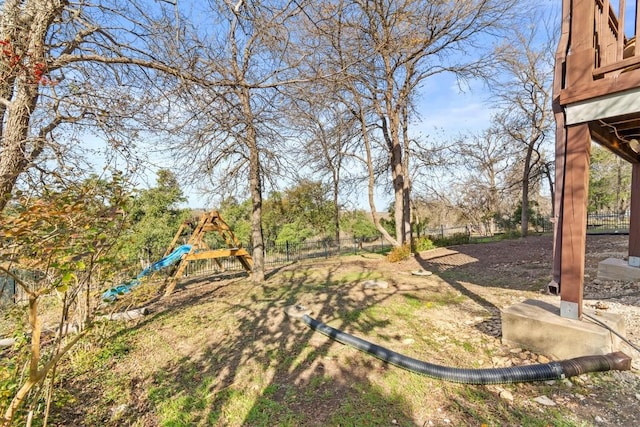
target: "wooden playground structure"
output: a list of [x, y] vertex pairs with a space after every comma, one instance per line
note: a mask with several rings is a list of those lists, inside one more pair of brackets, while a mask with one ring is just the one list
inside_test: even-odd
[[[201, 215], [196, 224], [193, 219], [184, 221], [179, 228], [164, 255], [165, 258], [176, 248], [180, 239], [185, 231], [194, 228], [186, 243], [192, 246], [187, 254], [183, 255], [172, 274], [166, 280], [167, 286], [165, 292], [165, 297], [171, 294], [190, 262], [212, 259], [216, 262], [221, 271], [225, 271], [219, 260], [220, 258], [235, 257], [250, 275], [253, 267], [253, 259], [246, 249], [242, 248], [241, 244], [232, 231], [216, 210], [211, 212]], [[216, 249], [211, 249], [204, 240], [207, 233], [217, 233], [223, 240], [228, 248]]]
[[595, 141], [632, 164], [631, 203], [629, 239], [629, 266], [640, 268], [640, 49], [637, 44], [637, 31], [640, 26], [639, 2], [599, 0], [563, 0], [561, 35], [556, 53], [553, 105], [556, 122], [556, 170], [554, 260], [553, 280], [549, 285], [549, 291], [561, 296], [560, 312], [562, 317], [580, 319], [582, 315], [586, 234], [587, 205], [591, 142]]

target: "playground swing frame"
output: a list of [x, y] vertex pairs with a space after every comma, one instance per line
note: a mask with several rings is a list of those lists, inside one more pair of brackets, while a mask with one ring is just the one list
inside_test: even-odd
[[[247, 273], [251, 274], [253, 267], [253, 259], [247, 250], [243, 248], [240, 242], [228, 225], [222, 218], [218, 212], [214, 210], [201, 216], [199, 220], [187, 242], [191, 247], [190, 251], [182, 256], [175, 270], [165, 281], [167, 285], [164, 296], [167, 297], [172, 293], [185, 270], [188, 265], [193, 261], [213, 259], [223, 272], [224, 268], [218, 259], [235, 256]], [[216, 231], [222, 238], [226, 244], [228, 248], [215, 249], [211, 249], [204, 241], [205, 234]], [[193, 220], [188, 220], [183, 222], [177, 231], [171, 243], [165, 252], [164, 257], [168, 256], [171, 252], [175, 250], [184, 230], [193, 225]]]

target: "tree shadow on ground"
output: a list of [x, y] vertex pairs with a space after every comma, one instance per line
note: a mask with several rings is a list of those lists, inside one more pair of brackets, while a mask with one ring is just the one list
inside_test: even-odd
[[[312, 309], [315, 317], [337, 328], [346, 328], [355, 333], [364, 334], [387, 324], [366, 315], [362, 310], [384, 300], [392, 293], [353, 292], [352, 287], [371, 276], [366, 270], [344, 276], [338, 264], [332, 264], [320, 275], [309, 267], [293, 267], [270, 277], [264, 285], [255, 285], [244, 279], [213, 283], [190, 283], [177, 289], [173, 295], [154, 304], [152, 314], [132, 327], [110, 338], [129, 340], [133, 352], [137, 346], [148, 348], [150, 360], [162, 353], [155, 367], [136, 370], [131, 361], [114, 362], [113, 370], [130, 376], [122, 393], [130, 397], [126, 409], [116, 416], [105, 408], [105, 400], [100, 404], [103, 408], [98, 420], [105, 425], [368, 425], [413, 425], [411, 407], [401, 395], [387, 392], [371, 385], [367, 378], [371, 371], [380, 369], [381, 362], [374, 359], [348, 357], [343, 346], [311, 330], [300, 322], [287, 318], [283, 310], [289, 305], [302, 304]], [[136, 332], [145, 333], [149, 342], [134, 337]], [[74, 384], [77, 391], [81, 390], [83, 381], [79, 377]]]
[[[491, 323], [499, 322], [499, 306], [490, 293], [479, 292], [478, 285], [501, 291], [489, 275], [500, 276], [502, 270], [495, 268], [505, 260], [493, 252], [485, 257], [471, 249], [456, 247], [455, 251], [469, 262], [463, 265], [441, 257], [416, 257], [417, 264], [442, 276], [446, 284], [437, 278], [414, 278], [406, 271], [418, 265], [412, 262], [403, 266], [386, 266], [390, 288], [379, 292], [354, 291], [364, 280], [380, 278], [368, 263], [351, 260], [348, 271], [336, 260], [296, 264], [280, 268], [277, 274], [269, 274], [265, 285], [255, 285], [245, 278], [223, 281], [192, 281], [181, 284], [171, 296], [152, 305], [152, 314], [132, 327], [118, 332], [109, 339], [124, 343], [127, 354], [107, 359], [107, 371], [86, 373], [66, 379], [68, 387], [82, 405], [74, 405], [65, 419], [67, 425], [134, 425], [138, 426], [227, 425], [421, 425], [432, 419], [436, 425], [474, 423], [526, 425], [533, 418], [549, 425], [554, 419], [525, 403], [509, 404], [502, 402], [491, 388], [444, 383], [422, 377], [417, 380], [408, 373], [334, 342], [285, 316], [284, 307], [300, 303], [313, 310], [313, 317], [332, 326], [379, 343], [400, 341], [391, 322], [403, 323], [402, 315], [373, 316], [370, 307], [385, 309], [384, 303], [394, 296], [417, 308], [416, 313], [427, 315], [429, 298], [448, 285], [490, 313], [490, 319], [470, 327], [492, 336]], [[421, 356], [450, 364], [457, 357], [438, 348], [422, 348], [428, 352]], [[486, 276], [473, 282], [458, 270], [475, 263], [479, 269], [483, 262]], [[433, 325], [428, 318], [414, 319], [424, 332], [415, 331], [417, 339]], [[399, 385], [391, 388], [390, 381], [398, 381]], [[525, 386], [512, 389], [525, 393]], [[463, 348], [464, 342], [450, 348]], [[424, 399], [416, 403], [414, 395]], [[433, 401], [440, 407], [429, 407]]]

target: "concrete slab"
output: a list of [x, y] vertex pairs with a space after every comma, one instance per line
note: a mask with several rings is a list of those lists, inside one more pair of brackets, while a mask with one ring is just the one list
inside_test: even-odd
[[621, 340], [609, 330], [589, 319], [586, 315], [594, 317], [621, 335], [625, 337], [625, 325], [621, 315], [588, 309], [583, 309], [583, 320], [574, 320], [560, 317], [560, 304], [534, 300], [527, 300], [521, 303], [515, 304], [502, 310], [502, 343], [547, 355], [559, 360], [589, 355], [601, 355], [620, 350]]
[[609, 258], [602, 261], [598, 264], [598, 279], [605, 280], [637, 281], [640, 280], [640, 268], [631, 266], [624, 259]]

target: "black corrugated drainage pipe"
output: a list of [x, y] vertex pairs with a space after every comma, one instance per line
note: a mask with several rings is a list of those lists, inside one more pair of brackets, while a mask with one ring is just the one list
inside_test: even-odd
[[382, 360], [410, 371], [438, 379], [467, 384], [490, 384], [511, 383], [554, 380], [576, 376], [584, 373], [614, 370], [629, 370], [631, 366], [631, 358], [622, 352], [618, 352], [602, 355], [584, 356], [562, 361], [536, 365], [483, 369], [466, 369], [446, 367], [425, 362], [403, 355], [331, 327], [305, 314], [299, 318], [312, 329], [321, 333], [341, 343], [345, 344], [372, 355]]

